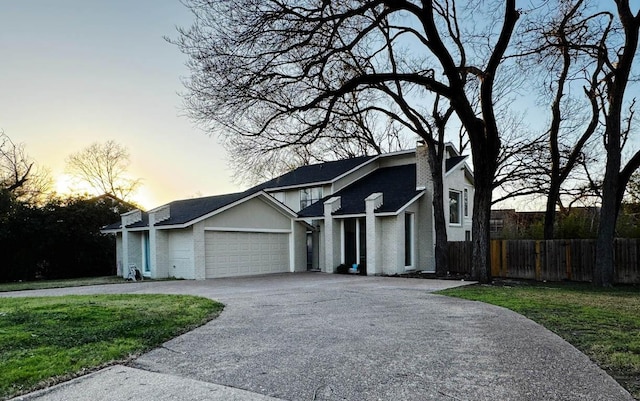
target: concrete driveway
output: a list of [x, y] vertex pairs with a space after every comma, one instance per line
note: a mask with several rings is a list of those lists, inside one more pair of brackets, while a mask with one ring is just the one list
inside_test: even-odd
[[20, 398], [26, 400], [106, 400], [117, 399], [140, 400], [262, 400], [270, 399], [301, 400], [519, 400], [634, 400], [616, 382], [573, 347], [548, 330], [506, 309], [432, 294], [436, 290], [462, 284], [461, 282], [303, 273], [232, 279], [143, 283], [12, 293], [7, 296], [110, 293], [175, 293], [200, 295], [219, 300], [228, 305], [219, 318], [136, 359], [127, 366], [116, 366], [53, 388]]

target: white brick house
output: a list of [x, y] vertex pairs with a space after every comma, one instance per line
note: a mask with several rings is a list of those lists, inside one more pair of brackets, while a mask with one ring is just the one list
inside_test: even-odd
[[[104, 228], [103, 232], [116, 234], [118, 271], [124, 275], [129, 265], [135, 265], [147, 276], [155, 278], [172, 277], [190, 279], [200, 279], [270, 273], [306, 271], [312, 269], [333, 273], [339, 265], [357, 265], [369, 275], [403, 273], [411, 270], [434, 271], [434, 239], [432, 189], [425, 149], [423, 145], [411, 150], [305, 166], [240, 193], [176, 201], [145, 212], [136, 210], [123, 215], [121, 221]], [[460, 156], [452, 145], [448, 143], [444, 172], [444, 191], [448, 236], [450, 240], [470, 240], [473, 191], [473, 177], [464, 156]]]

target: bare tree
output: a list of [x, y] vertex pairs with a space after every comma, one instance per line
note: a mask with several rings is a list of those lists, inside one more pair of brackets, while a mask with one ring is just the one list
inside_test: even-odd
[[130, 156], [127, 148], [112, 140], [103, 143], [94, 143], [80, 151], [72, 154], [67, 159], [67, 165], [66, 169], [69, 174], [87, 184], [99, 195], [104, 194], [109, 194], [127, 202], [141, 183], [141, 179], [130, 179], [127, 174], [130, 163]]
[[[490, 279], [488, 246], [491, 197], [500, 146], [500, 136], [495, 113], [495, 91], [506, 51], [519, 16], [514, 0], [503, 3], [468, 2], [461, 6], [453, 1], [375, 1], [355, 2], [245, 0], [236, 2], [192, 0], [184, 2], [197, 17], [193, 26], [179, 30], [179, 38], [175, 42], [189, 58], [188, 64], [193, 74], [186, 82], [185, 102], [192, 118], [209, 130], [228, 137], [237, 136], [258, 137], [272, 149], [284, 148], [292, 144], [305, 145], [340, 134], [336, 128], [352, 110], [352, 98], [357, 96], [359, 113], [377, 113], [426, 139], [431, 137], [429, 111], [436, 95], [446, 100], [468, 135], [474, 162], [475, 184], [473, 231], [474, 253], [474, 276], [485, 282]], [[460, 21], [483, 13], [498, 23], [462, 27]]]
[[15, 144], [10, 137], [5, 134], [4, 131], [0, 131], [0, 185], [5, 191], [12, 192], [21, 187], [25, 186], [29, 178], [31, 172], [34, 166], [34, 162], [29, 158], [24, 149], [24, 144]]
[[0, 130], [0, 190], [4, 191], [11, 194], [12, 198], [30, 204], [37, 204], [42, 203], [45, 199], [46, 194], [50, 191], [52, 182], [50, 173], [47, 169], [37, 165], [26, 152], [24, 144], [17, 144], [12, 141], [10, 137]]
[[[614, 274], [614, 240], [616, 223], [626, 186], [632, 175], [640, 166], [640, 150], [635, 151], [623, 166], [622, 154], [630, 134], [635, 108], [635, 97], [630, 101], [625, 99], [631, 80], [633, 65], [637, 56], [640, 31], [640, 10], [632, 11], [629, 0], [615, 0], [618, 22], [622, 34], [597, 56], [604, 64], [598, 99], [600, 103], [600, 111], [605, 124], [604, 141], [606, 156], [606, 163], [602, 187], [602, 203], [596, 250], [596, 261], [593, 277], [594, 284], [601, 286], [609, 286], [613, 284]], [[623, 114], [628, 107], [629, 115], [624, 119]]]
[[594, 10], [585, 0], [552, 2], [548, 4], [538, 19], [531, 19], [524, 33], [525, 37], [532, 37], [531, 41], [523, 40], [524, 46], [519, 55], [524, 61], [527, 69], [538, 69], [541, 80], [532, 79], [532, 83], [539, 83], [545, 100], [551, 98], [549, 127], [546, 132], [547, 149], [542, 160], [545, 164], [542, 169], [546, 178], [540, 188], [547, 195], [544, 228], [544, 237], [551, 240], [554, 236], [554, 227], [556, 208], [559, 204], [562, 209], [563, 184], [572, 178], [574, 171], [584, 157], [584, 148], [599, 126], [598, 116], [597, 88], [604, 65], [598, 56], [605, 48], [612, 26], [612, 16], [610, 12]]

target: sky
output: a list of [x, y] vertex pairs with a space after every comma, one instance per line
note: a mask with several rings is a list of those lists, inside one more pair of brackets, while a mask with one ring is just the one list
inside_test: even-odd
[[40, 165], [50, 169], [53, 179], [58, 181], [56, 188], [60, 193], [70, 186], [65, 176], [65, 158], [95, 142], [105, 142], [112, 139], [128, 148], [131, 155], [130, 176], [143, 179], [143, 185], [134, 200], [147, 209], [178, 199], [235, 192], [245, 188], [233, 183], [224, 150], [217, 140], [195, 127], [185, 115], [179, 93], [184, 90], [180, 79], [187, 76], [186, 57], [173, 45], [164, 40], [163, 36], [176, 37], [176, 26], [189, 26], [192, 19], [190, 12], [177, 0], [23, 0], [0, 2], [0, 127], [15, 143], [24, 143], [27, 154]]
[[[113, 140], [127, 147], [131, 155], [130, 178], [141, 178], [143, 183], [134, 200], [146, 210], [178, 199], [235, 192], [246, 188], [233, 182], [224, 149], [217, 140], [195, 127], [185, 115], [179, 93], [185, 90], [180, 80], [190, 73], [184, 65], [187, 59], [176, 46], [167, 42], [164, 37], [177, 37], [176, 26], [190, 26], [192, 19], [190, 12], [177, 0], [0, 0], [0, 129], [15, 142], [24, 144], [27, 152], [39, 165], [48, 168], [56, 182], [55, 189], [63, 195], [69, 188], [69, 181], [65, 174], [65, 158], [93, 143]], [[534, 119], [542, 122], [546, 117]], [[516, 208], [529, 208], [515, 204]]]

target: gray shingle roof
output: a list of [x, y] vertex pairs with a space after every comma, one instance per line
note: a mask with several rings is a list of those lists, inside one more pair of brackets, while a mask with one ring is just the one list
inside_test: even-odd
[[169, 203], [170, 213], [170, 218], [156, 224], [156, 226], [181, 225], [196, 219], [239, 200], [251, 194], [244, 192], [199, 198], [180, 200]]
[[376, 156], [362, 156], [353, 158], [310, 165], [300, 167], [290, 172], [261, 184], [251, 189], [265, 189], [303, 185], [332, 181], [334, 179], [338, 177], [375, 157]]
[[[299, 167], [288, 173], [253, 187], [243, 192], [198, 198], [174, 201], [168, 204], [170, 209], [170, 218], [155, 224], [159, 226], [182, 225], [219, 209], [244, 198], [266, 189], [318, 183], [330, 181], [372, 159], [375, 156], [364, 156], [355, 158]], [[129, 228], [148, 227], [148, 215], [143, 212], [143, 221], [127, 227]], [[121, 228], [120, 221], [102, 228], [104, 230], [116, 230]]]
[[164, 226], [178, 224], [183, 224], [203, 216], [253, 194], [265, 189], [317, 183], [330, 181], [371, 159], [372, 155], [355, 158], [299, 167], [292, 171], [242, 192], [230, 194], [175, 201], [170, 203], [170, 219], [157, 223], [156, 226]]
[[341, 208], [333, 214], [336, 215], [365, 214], [365, 198], [374, 193], [379, 192], [383, 193], [383, 205], [375, 212], [395, 212], [423, 191], [416, 190], [416, 173], [415, 164], [410, 164], [379, 169], [341, 190], [302, 210], [298, 213], [299, 217], [321, 217], [324, 213], [324, 201], [334, 196], [341, 196]]
[[[318, 183], [329, 182], [363, 164], [373, 159], [376, 156], [363, 156], [354, 158], [299, 167], [295, 170], [244, 191], [236, 193], [175, 201], [168, 204], [170, 208], [170, 219], [155, 224], [159, 226], [182, 225], [208, 214], [260, 191], [283, 187], [312, 185]], [[374, 192], [383, 192], [383, 206], [376, 212], [395, 212], [420, 192], [415, 190], [415, 163], [401, 166], [384, 168], [377, 170], [347, 187], [335, 194], [342, 197], [341, 202], [342, 208], [334, 214], [339, 215], [364, 213], [364, 199]], [[319, 202], [299, 212], [299, 217], [319, 217], [323, 215], [323, 203], [328, 197]], [[456, 156], [446, 160], [445, 167], [447, 172], [464, 160], [467, 156]], [[148, 227], [148, 213], [142, 213], [143, 220], [127, 227], [132, 228]], [[120, 229], [120, 221], [102, 228], [106, 230], [115, 230]]]

